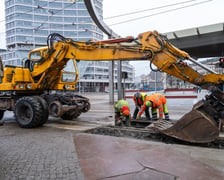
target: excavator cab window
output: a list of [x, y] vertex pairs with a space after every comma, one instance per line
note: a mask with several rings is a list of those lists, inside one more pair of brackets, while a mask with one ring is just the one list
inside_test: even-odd
[[36, 51], [31, 53], [30, 54], [30, 60], [33, 61], [39, 61], [41, 58], [41, 51]]
[[77, 80], [77, 76], [76, 78], [78, 71], [77, 73], [76, 61], [72, 59], [70, 59], [67, 63], [63, 70], [62, 77], [62, 82], [75, 82], [73, 81]]

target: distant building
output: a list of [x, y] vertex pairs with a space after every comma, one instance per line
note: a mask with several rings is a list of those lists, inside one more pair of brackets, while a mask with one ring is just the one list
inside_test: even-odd
[[140, 86], [139, 88], [143, 90], [155, 91], [155, 90], [159, 91], [157, 90], [162, 90], [164, 87], [164, 74], [160, 72], [155, 72], [151, 71], [150, 74], [146, 75], [142, 75], [141, 77], [141, 81]]
[[[67, 38], [71, 38], [78, 41], [99, 40], [103, 40], [103, 33], [95, 24], [92, 20], [87, 10], [83, 1], [76, 1], [74, 4], [73, 1], [63, 0], [58, 1], [52, 0], [5, 0], [6, 32], [6, 43], [7, 51], [1, 51], [0, 54], [5, 65], [11, 65], [22, 66], [28, 55], [28, 52], [33, 49], [39, 47], [46, 46], [47, 36], [52, 33], [59, 33]], [[83, 87], [83, 90], [94, 91], [104, 91], [109, 83], [108, 62], [79, 62], [80, 79], [79, 88]], [[122, 71], [128, 72], [129, 77], [126, 82], [128, 87], [134, 83], [134, 68], [127, 62], [123, 62]], [[95, 6], [101, 18], [102, 18], [102, 0], [94, 0]], [[116, 69], [115, 67], [115, 82], [116, 80]]]
[[[10, 65], [21, 65], [22, 58], [27, 58], [28, 52], [30, 50], [39, 47], [46, 46], [47, 42], [47, 38], [50, 33], [58, 33], [68, 38], [80, 41], [96, 40], [103, 39], [103, 34], [101, 30], [93, 23], [83, 2], [79, 2], [73, 3], [71, 1], [63, 0], [59, 1], [49, 0], [5, 0], [6, 32], [6, 44], [8, 52], [5, 54], [3, 56], [4, 63]], [[96, 0], [95, 4], [102, 17], [102, 0]]]

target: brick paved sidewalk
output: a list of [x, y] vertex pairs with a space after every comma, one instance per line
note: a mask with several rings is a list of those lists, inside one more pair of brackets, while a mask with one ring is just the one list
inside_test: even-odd
[[1, 144], [0, 149], [0, 180], [15, 179], [28, 179], [38, 179], [36, 180], [45, 179], [81, 180], [84, 179], [78, 160], [72, 136], [72, 132], [65, 130], [46, 127], [31, 129], [24, 129], [20, 128], [14, 123], [6, 123], [5, 125], [0, 127], [0, 140]]

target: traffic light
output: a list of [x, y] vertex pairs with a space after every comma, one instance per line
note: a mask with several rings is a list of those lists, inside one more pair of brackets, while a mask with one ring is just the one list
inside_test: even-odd
[[219, 67], [223, 67], [224, 69], [224, 58], [219, 58]]

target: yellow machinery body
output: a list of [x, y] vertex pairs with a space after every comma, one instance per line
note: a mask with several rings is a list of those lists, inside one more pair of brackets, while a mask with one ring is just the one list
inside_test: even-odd
[[[201, 113], [197, 113], [199, 119], [206, 115], [213, 124], [217, 124], [223, 120], [223, 106], [221, 105], [224, 101], [223, 94], [217, 87], [224, 84], [224, 76], [221, 74], [217, 74], [211, 71], [205, 75], [200, 74], [185, 63], [185, 60], [191, 60], [191, 57], [185, 52], [175, 47], [162, 35], [155, 31], [141, 33], [137, 38], [130, 37], [100, 41], [95, 41], [81, 42], [72, 40], [55, 33], [48, 36], [47, 42], [48, 46], [32, 50], [29, 54], [28, 58], [25, 63], [24, 67], [5, 67], [4, 74], [0, 88], [1, 94], [9, 94], [0, 99], [0, 105], [1, 111], [7, 110], [11, 110], [15, 111], [17, 121], [21, 127], [37, 127], [45, 123], [48, 116], [44, 116], [37, 114], [30, 116], [20, 113], [25, 109], [29, 109], [33, 114], [36, 108], [43, 112], [47, 112], [55, 116], [64, 119], [75, 119], [83, 112], [87, 112], [90, 107], [88, 99], [84, 97], [77, 96], [73, 94], [77, 83], [79, 79], [78, 75], [77, 61], [99, 61], [122, 60], [148, 60], [153, 64], [161, 71], [206, 89], [214, 88], [216, 92], [211, 95], [206, 101], [195, 109]], [[209, 106], [213, 113], [207, 115], [203, 107], [208, 101], [212, 101]], [[51, 92], [57, 90], [64, 92], [72, 92], [65, 95], [52, 94]], [[217, 108], [213, 106], [215, 98], [221, 99]], [[65, 70], [67, 65], [72, 66], [72, 71]], [[216, 131], [214, 137], [216, 137], [219, 131], [215, 125], [214, 131]], [[33, 120], [33, 116], [38, 116], [39, 120]], [[195, 138], [191, 138], [193, 142], [200, 142]], [[35, 103], [39, 103], [38, 107], [34, 107]], [[162, 133], [164, 129], [158, 128]], [[174, 137], [180, 137], [181, 135], [174, 135]], [[202, 122], [208, 122], [208, 120], [202, 120]], [[165, 133], [172, 136], [173, 130], [172, 133]], [[7, 100], [10, 96], [11, 100]], [[7, 106], [3, 106], [6, 102]], [[212, 141], [210, 139], [205, 141]]]

